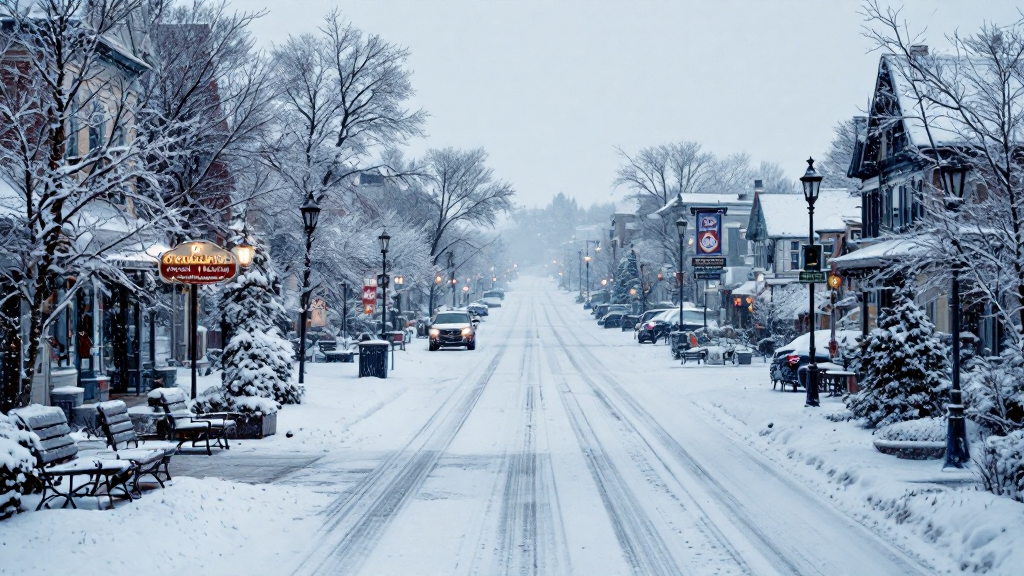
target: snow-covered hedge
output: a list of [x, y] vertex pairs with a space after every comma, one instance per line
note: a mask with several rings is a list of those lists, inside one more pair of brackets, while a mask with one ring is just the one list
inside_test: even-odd
[[997, 359], [992, 360], [981, 357], [972, 359], [963, 385], [968, 417], [997, 435], [1006, 435], [1015, 430], [1024, 429], [1024, 358], [1019, 350], [1010, 347]]
[[875, 435], [879, 439], [891, 441], [930, 442], [944, 442], [946, 438], [947, 419], [942, 417], [934, 417], [905, 421], [885, 426], [876, 430]]
[[21, 502], [21, 495], [28, 492], [35, 478], [34, 467], [35, 462], [31, 452], [28, 447], [33, 440], [31, 433], [19, 430], [6, 415], [0, 414], [0, 520], [10, 517], [19, 509]]
[[1007, 496], [1024, 503], [1024, 430], [1017, 430], [1005, 436], [991, 436], [986, 440], [983, 450], [977, 460], [979, 467], [981, 479], [985, 488], [994, 494]]

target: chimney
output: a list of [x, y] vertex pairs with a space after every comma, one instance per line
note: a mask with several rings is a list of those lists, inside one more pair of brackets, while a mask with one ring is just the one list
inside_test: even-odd
[[[762, 181], [763, 180], [757, 179], [754, 182], [754, 192], [755, 194], [763, 190]], [[749, 198], [749, 194], [745, 191], [738, 194], [737, 200], [746, 200]]]
[[909, 53], [911, 57], [919, 57], [928, 56], [929, 52], [928, 46], [923, 44], [917, 44], [909, 46]]

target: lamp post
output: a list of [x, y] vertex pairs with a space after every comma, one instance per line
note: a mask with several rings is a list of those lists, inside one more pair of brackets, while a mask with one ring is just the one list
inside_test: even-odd
[[447, 254], [447, 261], [449, 272], [449, 282], [452, 293], [452, 307], [454, 308], [456, 304], [455, 286], [457, 282], [455, 275], [454, 257], [453, 252], [449, 251]]
[[[960, 327], [959, 262], [952, 262], [949, 309], [950, 325], [952, 337], [951, 362], [952, 370], [951, 379], [950, 402], [948, 410], [946, 449], [944, 467], [963, 468], [970, 461], [969, 448], [966, 433], [962, 395], [960, 384]], [[962, 202], [966, 176], [971, 166], [958, 163], [944, 162], [939, 167], [941, 180], [946, 193], [952, 196], [947, 203], [947, 208], [956, 214]]]
[[591, 242], [596, 243], [595, 251], [600, 252], [600, 240], [589, 240], [585, 240], [586, 249], [586, 253], [583, 260], [586, 262], [586, 301], [589, 301], [591, 296], [590, 294], [591, 286], [589, 280], [589, 276], [590, 262], [592, 259], [589, 254], [589, 246]]
[[[810, 323], [809, 346], [809, 362], [806, 386], [806, 395], [805, 406], [812, 407], [819, 407], [818, 382], [818, 367], [816, 362], [814, 314], [815, 305], [814, 288], [814, 283], [808, 283], [809, 291], [809, 313]], [[815, 170], [813, 164], [813, 158], [807, 159], [808, 167], [804, 175], [800, 178], [805, 199], [808, 205], [809, 221], [809, 235], [808, 246], [814, 246], [814, 229], [813, 222], [814, 204], [818, 197], [822, 178]]]
[[347, 340], [347, 283], [343, 282], [342, 285], [342, 298], [343, 312], [342, 317], [343, 335], [343, 339]]
[[397, 320], [397, 316], [401, 316], [402, 311], [401, 300], [401, 290], [404, 284], [404, 275], [397, 275], [394, 281], [396, 285], [395, 293], [396, 301], [396, 312], [392, 321], [393, 326]]
[[300, 304], [301, 308], [299, 322], [300, 337], [299, 342], [299, 363], [298, 384], [304, 384], [304, 373], [306, 342], [306, 322], [308, 314], [309, 300], [309, 284], [311, 269], [311, 251], [313, 235], [317, 226], [319, 214], [321, 210], [312, 192], [310, 192], [300, 210], [303, 220], [306, 238], [302, 290], [300, 298]]
[[578, 265], [578, 272], [579, 294], [580, 298], [583, 299], [583, 275], [582, 271], [583, 261], [583, 250], [579, 248], [578, 252], [579, 256]]
[[688, 221], [684, 216], [680, 216], [676, 221], [676, 225], [679, 238], [679, 271], [677, 275], [677, 281], [679, 289], [679, 325], [681, 330], [683, 323], [683, 300], [684, 265], [685, 245], [685, 239], [688, 225]]
[[382, 272], [380, 285], [382, 290], [381, 339], [386, 338], [387, 307], [388, 309], [387, 290], [389, 279], [387, 274], [388, 270], [387, 259], [387, 252], [390, 238], [385, 229], [378, 238], [380, 244], [382, 256]]
[[[434, 284], [435, 286], [431, 288], [429, 305], [428, 316], [432, 317], [434, 312], [434, 294], [435, 290], [440, 290], [440, 286], [443, 284], [444, 280], [443, 276], [440, 272], [436, 272], [434, 279]], [[443, 298], [443, 292], [442, 294], [442, 300]]]

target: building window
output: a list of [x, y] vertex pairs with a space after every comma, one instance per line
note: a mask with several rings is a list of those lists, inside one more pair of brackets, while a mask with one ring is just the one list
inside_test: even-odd
[[834, 254], [835, 246], [835, 239], [833, 239], [823, 243], [823, 261], [827, 263], [831, 259]]
[[97, 102], [93, 104], [93, 111], [89, 125], [89, 148], [90, 152], [102, 146], [103, 146], [106, 132], [106, 115], [101, 104]]
[[801, 250], [799, 241], [790, 241], [790, 270], [799, 270], [800, 268]]

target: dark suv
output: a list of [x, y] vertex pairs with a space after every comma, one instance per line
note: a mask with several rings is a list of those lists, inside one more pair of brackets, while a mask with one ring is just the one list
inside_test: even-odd
[[428, 332], [429, 336], [429, 351], [435, 351], [442, 347], [459, 346], [464, 346], [469, 350], [474, 350], [476, 345], [475, 332], [469, 312], [464, 310], [449, 310], [438, 313], [432, 321]]

